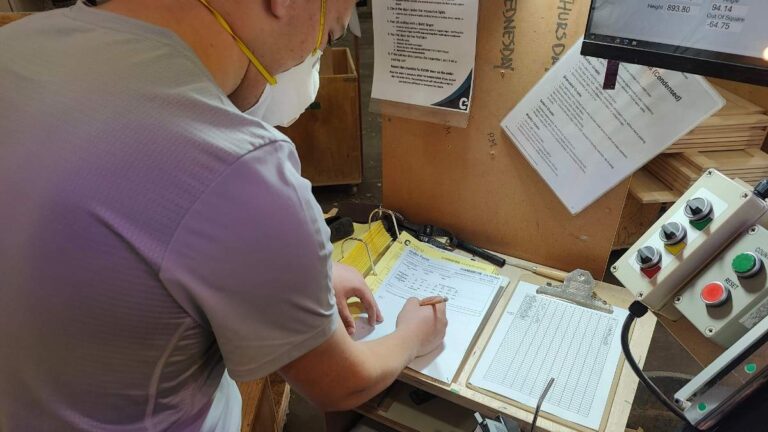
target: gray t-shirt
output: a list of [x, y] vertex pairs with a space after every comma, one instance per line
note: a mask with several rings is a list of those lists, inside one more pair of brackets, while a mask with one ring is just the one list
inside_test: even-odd
[[270, 373], [322, 343], [336, 328], [336, 309], [331, 286], [329, 233], [307, 181], [301, 178], [296, 151], [288, 139], [273, 128], [239, 112], [216, 85], [192, 50], [168, 30], [78, 4], [74, 7], [28, 17], [0, 29], [0, 430], [93, 430], [102, 431], [195, 430], [203, 423], [225, 367], [235, 380], [251, 380]]

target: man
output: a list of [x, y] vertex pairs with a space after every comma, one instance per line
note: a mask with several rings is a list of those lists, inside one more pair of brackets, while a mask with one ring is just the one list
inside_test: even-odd
[[307, 182], [300, 177], [296, 152], [288, 139], [266, 124], [243, 112], [257, 106], [266, 86], [342, 34], [355, 1], [346, 0], [268, 0], [113, 0], [95, 8], [81, 3], [72, 8], [36, 15], [0, 29], [0, 341], [0, 430], [95, 430], [102, 431], [235, 430], [229, 412], [239, 412], [237, 396], [222, 376], [225, 368], [236, 381], [254, 380], [278, 369], [294, 388], [325, 410], [352, 408], [384, 389], [412, 359], [439, 346], [446, 327], [444, 306], [421, 307], [411, 298], [397, 318], [397, 331], [376, 341], [356, 344], [348, 334], [354, 324], [337, 325], [338, 312], [348, 318], [344, 300], [353, 294], [362, 296], [372, 321], [379, 315], [359, 273], [330, 263], [329, 233]]

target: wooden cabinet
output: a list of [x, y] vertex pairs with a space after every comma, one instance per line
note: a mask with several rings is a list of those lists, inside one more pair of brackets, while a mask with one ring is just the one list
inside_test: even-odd
[[285, 423], [290, 395], [290, 388], [283, 378], [278, 374], [273, 374], [267, 377], [245, 383], [238, 383], [242, 399], [242, 417], [241, 432], [281, 432]]
[[348, 48], [332, 48], [325, 51], [321, 59], [320, 78], [321, 84], [316, 101], [290, 128], [280, 128], [295, 143], [302, 165], [302, 175], [316, 186], [344, 184], [359, 184], [362, 180], [362, 141], [360, 117], [360, 105], [358, 76]]

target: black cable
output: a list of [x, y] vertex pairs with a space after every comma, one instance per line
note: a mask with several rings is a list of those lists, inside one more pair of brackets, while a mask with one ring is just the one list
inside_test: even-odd
[[630, 312], [624, 322], [621, 331], [621, 344], [622, 350], [627, 362], [638, 378], [653, 395], [671, 412], [683, 421], [686, 425], [690, 425], [689, 421], [681, 410], [661, 392], [661, 391], [645, 374], [639, 366], [632, 355], [629, 345], [629, 335], [630, 329], [635, 319], [643, 316], [648, 310], [646, 306], [638, 302], [633, 302], [629, 309]]

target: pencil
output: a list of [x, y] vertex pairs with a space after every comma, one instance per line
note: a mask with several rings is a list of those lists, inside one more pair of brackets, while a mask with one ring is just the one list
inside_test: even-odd
[[448, 297], [440, 296], [431, 296], [433, 297], [428, 297], [421, 300], [420, 299], [419, 305], [422, 306], [431, 306], [446, 302], [448, 302]]

